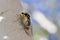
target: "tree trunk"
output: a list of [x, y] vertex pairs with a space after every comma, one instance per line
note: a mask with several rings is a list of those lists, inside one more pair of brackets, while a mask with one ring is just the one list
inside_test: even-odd
[[[22, 6], [21, 3], [19, 2], [19, 0], [0, 0], [0, 16], [1, 16], [5, 18], [0, 22], [0, 40], [6, 39], [5, 40], [33, 40], [32, 36], [29, 36], [25, 32], [21, 25], [20, 25], [20, 22], [16, 20], [19, 18], [19, 16], [16, 16], [19, 15], [21, 12], [22, 11]], [[16, 15], [16, 14], [18, 14]]]

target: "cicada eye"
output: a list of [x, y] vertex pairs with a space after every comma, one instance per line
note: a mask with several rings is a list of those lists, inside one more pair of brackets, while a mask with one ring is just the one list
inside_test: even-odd
[[22, 14], [24, 14], [23, 11]]
[[30, 17], [29, 13], [28, 16]]
[[27, 13], [24, 14], [29, 17], [31, 16]]

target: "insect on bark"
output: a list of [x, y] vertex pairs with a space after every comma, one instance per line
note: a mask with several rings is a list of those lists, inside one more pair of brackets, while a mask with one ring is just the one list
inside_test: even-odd
[[32, 35], [32, 28], [31, 24], [30, 15], [27, 13], [22, 12], [20, 15], [21, 23], [23, 27], [23, 28], [27, 35], [31, 35], [30, 34]]

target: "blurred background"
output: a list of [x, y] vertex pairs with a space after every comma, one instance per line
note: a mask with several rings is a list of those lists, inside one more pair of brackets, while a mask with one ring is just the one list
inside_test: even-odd
[[31, 17], [32, 26], [33, 32], [34, 40], [60, 40], [60, 7], [59, 9], [60, 5], [60, 0], [20, 0], [23, 7], [23, 11], [24, 11], [29, 13]]

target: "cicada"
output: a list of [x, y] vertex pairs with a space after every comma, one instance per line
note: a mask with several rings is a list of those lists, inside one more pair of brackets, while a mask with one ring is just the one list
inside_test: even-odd
[[30, 15], [27, 13], [22, 12], [20, 15], [21, 24], [22, 24], [24, 30], [28, 35], [31, 34], [32, 34], [32, 28], [31, 24]]

